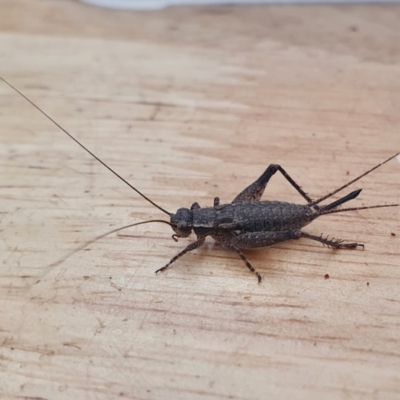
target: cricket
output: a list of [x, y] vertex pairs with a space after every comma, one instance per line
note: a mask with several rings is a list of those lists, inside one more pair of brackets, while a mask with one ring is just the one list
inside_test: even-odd
[[[188, 245], [164, 266], [154, 272], [158, 273], [164, 271], [185, 254], [202, 246], [207, 236], [213, 238], [221, 247], [234, 252], [244, 263], [249, 270], [256, 275], [259, 284], [263, 278], [247, 259], [242, 250], [254, 249], [268, 247], [290, 240], [305, 238], [321, 243], [332, 249], [349, 249], [364, 248], [363, 244], [355, 242], [346, 242], [342, 240], [310, 234], [301, 229], [322, 216], [337, 213], [377, 208], [398, 207], [400, 204], [383, 204], [358, 207], [338, 208], [342, 205], [358, 197], [362, 189], [355, 190], [343, 197], [328, 204], [319, 204], [398, 156], [400, 152], [394, 155], [338, 188], [323, 196], [314, 200], [304, 191], [280, 165], [276, 164], [269, 165], [261, 176], [236, 196], [231, 203], [221, 204], [219, 198], [215, 197], [212, 207], [202, 207], [195, 201], [190, 208], [181, 207], [174, 213], [169, 212], [154, 202], [127, 181], [88, 149], [20, 91], [3, 78], [1, 80], [20, 95], [101, 164], [148, 202], [169, 216], [170, 220], [150, 220], [127, 225], [113, 230], [94, 239], [90, 243], [111, 234], [131, 227], [154, 222], [168, 224], [175, 233], [171, 236], [176, 242], [180, 238], [188, 238], [193, 231], [197, 239]], [[297, 204], [281, 201], [260, 200], [270, 179], [278, 171], [287, 180], [305, 200], [306, 204]]]

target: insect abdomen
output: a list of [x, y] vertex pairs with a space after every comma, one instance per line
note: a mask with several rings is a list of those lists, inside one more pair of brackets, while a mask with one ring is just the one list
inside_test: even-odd
[[278, 231], [284, 231], [298, 229], [308, 224], [314, 219], [316, 215], [308, 206], [289, 203], [276, 201], [262, 201], [258, 202], [246, 202], [234, 204], [221, 210], [217, 218], [228, 220], [230, 217], [236, 224], [235, 230], [239, 230], [243, 232]]

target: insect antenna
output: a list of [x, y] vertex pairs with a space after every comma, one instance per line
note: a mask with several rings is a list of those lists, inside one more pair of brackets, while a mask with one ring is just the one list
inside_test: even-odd
[[19, 94], [34, 107], [47, 118], [67, 135], [88, 153], [105, 167], [127, 185], [142, 197], [154, 206], [171, 217], [171, 213], [167, 211], [157, 204], [151, 200], [132, 185], [120, 175], [105, 163], [81, 143], [65, 129], [26, 96], [11, 84], [3, 78], [1, 76], [0, 79], [4, 82], [15, 91]]
[[127, 225], [122, 227], [117, 228], [100, 235], [89, 241], [83, 244], [78, 248], [75, 249], [61, 259], [57, 261], [50, 265], [48, 266], [52, 267], [57, 266], [71, 257], [75, 254], [81, 251], [90, 245], [103, 238], [112, 234], [131, 227], [146, 224], [155, 222], [162, 223], [166, 224], [172, 227], [172, 224], [167, 221], [161, 220], [147, 220], [149, 221], [144, 221]]
[[400, 155], [400, 153], [397, 153], [386, 160], [375, 166], [369, 170], [347, 183], [335, 190], [320, 198], [309, 203], [307, 205], [311, 207], [332, 196], [340, 191], [344, 189], [352, 184], [370, 173], [381, 166], [385, 164], [394, 158]]

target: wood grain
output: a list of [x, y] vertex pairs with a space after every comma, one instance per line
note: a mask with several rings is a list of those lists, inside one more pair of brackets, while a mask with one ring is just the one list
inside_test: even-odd
[[[4, 83], [0, 85], [1, 179], [0, 197], [1, 243], [0, 395], [2, 399], [312, 399], [400, 399], [400, 314], [399, 209], [382, 209], [323, 217], [305, 229], [312, 234], [322, 233], [367, 244], [364, 251], [333, 251], [305, 239], [246, 254], [265, 279], [260, 286], [238, 258], [210, 242], [203, 248], [186, 256], [159, 277], [153, 273], [188, 243], [188, 239], [174, 242], [166, 225], [147, 225], [106, 237], [67, 257], [75, 249], [110, 229], [141, 220], [162, 218], [162, 214], [132, 192]], [[171, 8], [149, 14], [96, 9], [73, 1], [6, 0], [0, 1], [0, 73], [119, 173], [170, 212], [196, 201], [205, 207], [217, 196], [226, 203], [262, 173], [268, 163], [280, 163], [313, 198], [324, 194], [400, 150], [400, 55], [399, 6], [213, 7]], [[353, 205], [400, 202], [400, 166], [395, 159], [353, 187], [365, 189]], [[302, 199], [279, 175], [272, 180], [264, 197], [302, 203]]]

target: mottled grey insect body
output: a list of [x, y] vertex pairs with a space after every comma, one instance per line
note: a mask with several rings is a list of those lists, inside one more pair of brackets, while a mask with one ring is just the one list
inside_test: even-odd
[[[248, 232], [283, 231], [302, 228], [314, 220], [319, 214], [306, 205], [302, 205], [285, 202], [275, 201], [266, 201], [248, 202], [244, 201], [237, 203], [232, 203], [204, 208], [196, 207], [191, 210], [183, 208], [171, 217], [171, 223], [179, 225], [180, 237], [186, 237], [193, 230], [197, 236], [210, 235], [215, 231], [225, 232], [228, 231], [234, 231], [237, 236]], [[186, 230], [184, 235], [182, 231], [183, 227]], [[179, 221], [176, 216], [180, 217]]]
[[[297, 239], [303, 237], [320, 242], [334, 249], [364, 247], [358, 243], [345, 243], [341, 240], [335, 240], [312, 235], [300, 230], [320, 216], [333, 213], [361, 209], [373, 208], [382, 206], [363, 207], [344, 209], [336, 209], [341, 205], [355, 198], [360, 194], [361, 190], [357, 190], [325, 206], [317, 206], [320, 202], [348, 186], [396, 156], [393, 156], [340, 188], [317, 200], [312, 200], [286, 172], [280, 165], [271, 164], [258, 179], [239, 194], [231, 203], [220, 205], [219, 198], [214, 198], [214, 207], [201, 208], [198, 203], [194, 203], [190, 210], [186, 208], [180, 208], [176, 214], [171, 214], [171, 226], [175, 232], [174, 239], [189, 236], [193, 230], [198, 240], [189, 245], [166, 265], [155, 272], [163, 271], [184, 254], [203, 245], [206, 237], [210, 236], [214, 239], [223, 247], [236, 252], [250, 270], [256, 274], [260, 283], [262, 278], [254, 269], [240, 250], [245, 249], [253, 249], [271, 246], [289, 240]], [[259, 201], [269, 180], [278, 170], [300, 194], [307, 201], [307, 205], [302, 205], [279, 201]]]
[[213, 210], [214, 218], [213, 228], [223, 230], [233, 230], [239, 234], [249, 232], [282, 231], [302, 228], [318, 216], [309, 206], [277, 201], [242, 201], [244, 202], [234, 203], [219, 206], [209, 209], [198, 209], [194, 210], [194, 227], [204, 218], [203, 214], [210, 215], [209, 211]]

